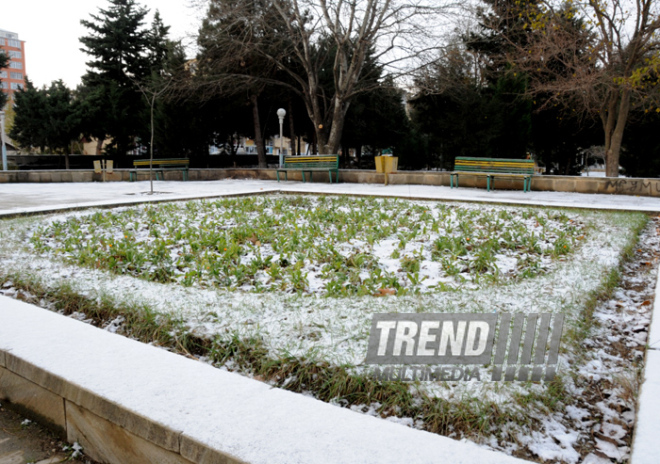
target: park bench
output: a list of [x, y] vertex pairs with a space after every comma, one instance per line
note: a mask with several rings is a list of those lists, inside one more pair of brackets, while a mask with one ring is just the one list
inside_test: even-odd
[[531, 188], [531, 179], [535, 172], [535, 164], [533, 160], [529, 159], [508, 159], [486, 158], [464, 157], [455, 158], [454, 171], [450, 173], [450, 187], [454, 188], [454, 180], [457, 188], [458, 186], [458, 179], [460, 174], [465, 174], [481, 176], [486, 176], [487, 182], [487, 190], [491, 191], [492, 180], [496, 177], [523, 178], [523, 191], [528, 192]]
[[[180, 159], [170, 158], [172, 159], [156, 159], [152, 160], [152, 164], [153, 170], [156, 174], [156, 179], [164, 180], [164, 171], [178, 170], [182, 171], [182, 178], [184, 181], [188, 180], [189, 159], [184, 158]], [[149, 170], [150, 160], [148, 159], [133, 160], [133, 169], [129, 173], [129, 181], [137, 180], [137, 176], [139, 171]]]
[[296, 156], [285, 156], [283, 166], [278, 168], [276, 172], [278, 183], [280, 179], [279, 172], [285, 172], [285, 180], [288, 180], [288, 171], [301, 171], [303, 182], [306, 182], [305, 172], [308, 172], [310, 176], [310, 181], [313, 180], [313, 171], [328, 171], [331, 184], [332, 182], [332, 172], [336, 173], [336, 181], [338, 184], [339, 166], [339, 156], [335, 154], [330, 155]]

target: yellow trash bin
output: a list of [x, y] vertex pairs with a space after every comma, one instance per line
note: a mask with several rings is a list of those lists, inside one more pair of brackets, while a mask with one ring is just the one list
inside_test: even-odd
[[388, 185], [388, 174], [391, 173], [396, 172], [398, 167], [398, 157], [388, 156], [375, 156], [376, 172], [385, 174], [385, 185]]
[[376, 169], [377, 173], [384, 173], [384, 165], [383, 158], [386, 158], [383, 156], [377, 156], [375, 157], [375, 161]]
[[388, 156], [383, 156], [384, 166], [384, 172], [387, 173], [392, 173], [397, 171], [398, 165], [398, 157]]

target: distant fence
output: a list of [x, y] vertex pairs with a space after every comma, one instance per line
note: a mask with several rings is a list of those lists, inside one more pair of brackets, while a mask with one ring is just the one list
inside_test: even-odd
[[[204, 155], [190, 158], [190, 168], [221, 168], [244, 167], [258, 167], [258, 155], [231, 155]], [[65, 169], [65, 156], [61, 155], [14, 155], [7, 157], [10, 169], [27, 170], [60, 170]], [[132, 169], [134, 159], [148, 159], [149, 155], [135, 156], [111, 156], [107, 157], [90, 155], [69, 155], [69, 166], [70, 170], [93, 169], [93, 162], [97, 160], [113, 160], [115, 169]], [[279, 162], [279, 156], [267, 155], [267, 164], [274, 166]]]

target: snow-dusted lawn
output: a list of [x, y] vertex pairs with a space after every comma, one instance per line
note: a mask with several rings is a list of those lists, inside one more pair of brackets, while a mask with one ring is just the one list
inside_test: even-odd
[[[560, 374], [561, 392], [570, 408], [557, 416], [542, 400], [556, 395], [547, 384], [478, 382], [424, 384], [409, 388], [416, 398], [435, 398], [490, 419], [494, 408], [507, 424], [485, 423], [475, 432], [489, 447], [565, 461], [577, 462], [580, 433], [569, 428], [564, 418], [580, 413], [568, 397], [580, 394], [571, 377], [584, 375], [590, 367], [579, 364], [585, 347], [574, 336], [585, 315], [585, 307], [620, 262], [622, 251], [632, 243], [645, 218], [642, 214], [592, 212], [470, 204], [354, 198], [274, 195], [78, 212], [41, 218], [17, 219], [0, 224], [2, 274], [28, 276], [47, 288], [67, 288], [88, 298], [127, 307], [138, 306], [182, 320], [191, 334], [221, 340], [258, 340], [271, 359], [302, 359], [343, 368], [355, 375], [365, 372], [364, 360], [372, 314], [386, 312], [563, 312], [567, 317]], [[352, 406], [371, 414], [384, 414], [379, 403]], [[451, 436], [475, 436], [463, 426], [443, 428]], [[423, 417], [395, 419], [425, 428]], [[230, 357], [223, 367], [242, 370]], [[115, 331], [123, 324], [120, 318], [107, 326]], [[281, 385], [294, 380], [289, 378], [276, 382]]]

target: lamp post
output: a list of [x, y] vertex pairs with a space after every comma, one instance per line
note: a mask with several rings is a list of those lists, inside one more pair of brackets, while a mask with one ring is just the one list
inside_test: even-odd
[[2, 167], [3, 171], [7, 171], [7, 156], [5, 142], [5, 129], [4, 125], [5, 117], [5, 112], [0, 110], [0, 137], [1, 141], [2, 161]]
[[282, 168], [283, 166], [283, 126], [284, 118], [286, 115], [286, 110], [282, 108], [281, 108], [277, 110], [277, 115], [279, 119], [280, 133], [280, 142], [279, 163], [279, 167]]

